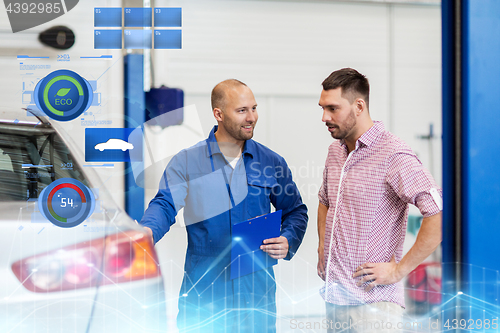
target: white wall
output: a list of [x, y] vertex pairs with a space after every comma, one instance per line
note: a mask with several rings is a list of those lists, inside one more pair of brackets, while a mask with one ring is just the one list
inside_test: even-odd
[[[317, 292], [322, 282], [316, 275], [317, 254], [317, 232], [316, 225], [317, 191], [321, 182], [321, 173], [328, 147], [332, 140], [321, 121], [321, 112], [317, 104], [321, 90], [321, 83], [332, 71], [344, 67], [354, 67], [369, 78], [371, 84], [370, 111], [374, 119], [384, 121], [386, 127], [406, 141], [417, 153], [426, 167], [433, 170], [437, 181], [441, 183], [441, 86], [440, 7], [425, 6], [355, 3], [296, 1], [164, 1], [156, 0], [156, 6], [178, 6], [183, 8], [183, 50], [154, 51], [156, 84], [182, 88], [186, 95], [185, 105], [196, 104], [203, 131], [207, 134], [215, 123], [210, 108], [210, 92], [215, 84], [227, 78], [237, 78], [248, 84], [255, 94], [258, 103], [259, 119], [254, 138], [284, 156], [291, 168], [295, 171], [294, 178], [309, 209], [309, 226], [302, 246], [292, 262], [282, 262], [276, 267], [278, 288], [278, 315], [290, 318], [323, 316], [324, 306]], [[173, 300], [169, 303], [172, 317], [175, 313], [175, 298], [179, 288], [186, 244], [185, 229], [178, 227], [172, 229], [157, 246], [163, 266], [168, 267], [166, 285]], [[428, 141], [417, 139], [417, 135], [426, 134], [432, 121], [437, 138], [433, 142], [433, 165], [431, 161]], [[280, 328], [285, 332], [289, 321], [281, 318]], [[156, 189], [148, 189], [147, 200], [154, 195]], [[156, 136], [163, 146], [169, 143]]]

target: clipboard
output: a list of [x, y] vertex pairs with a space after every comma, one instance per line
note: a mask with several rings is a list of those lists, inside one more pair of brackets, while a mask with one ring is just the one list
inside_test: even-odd
[[263, 240], [280, 236], [282, 211], [280, 210], [275, 212], [237, 223], [232, 226], [231, 271], [231, 279], [235, 279], [254, 272], [277, 264], [277, 259], [273, 259], [265, 252], [259, 248], [263, 244]]

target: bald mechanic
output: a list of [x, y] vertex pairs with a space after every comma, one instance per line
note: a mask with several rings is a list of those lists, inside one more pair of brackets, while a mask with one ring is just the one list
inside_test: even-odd
[[258, 119], [257, 106], [253, 93], [244, 83], [234, 79], [221, 82], [212, 91], [212, 102], [213, 114], [218, 124], [212, 130], [206, 140], [180, 152], [172, 158], [163, 175], [157, 195], [150, 203], [141, 222], [157, 243], [175, 222], [176, 213], [183, 207], [188, 239], [184, 277], [180, 292], [178, 322], [179, 331], [200, 332], [276, 332], [276, 286], [272, 267], [261, 269], [251, 274], [230, 280], [231, 252], [231, 233], [232, 225], [270, 212], [271, 204], [278, 210], [282, 210], [281, 236], [265, 240], [261, 248], [270, 258], [291, 260], [300, 245], [307, 226], [307, 209], [302, 200], [285, 160], [281, 156], [251, 139]]
[[[385, 129], [381, 122], [372, 120], [369, 111], [369, 83], [365, 76], [348, 67], [331, 73], [324, 81], [319, 104], [323, 111], [322, 120], [335, 140], [329, 147], [322, 184], [319, 194], [318, 218], [319, 248], [318, 274], [326, 282], [321, 292], [326, 302], [327, 317], [336, 324], [330, 325], [328, 332], [400, 332], [401, 328], [404, 300], [404, 289], [400, 281], [414, 269], [437, 248], [441, 241], [441, 215], [442, 203], [441, 192], [433, 178], [407, 144]], [[424, 217], [415, 244], [403, 257], [403, 245], [407, 224], [409, 204], [415, 205]]]

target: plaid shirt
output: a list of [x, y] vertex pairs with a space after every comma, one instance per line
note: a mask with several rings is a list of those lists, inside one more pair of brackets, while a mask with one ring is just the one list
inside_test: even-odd
[[378, 285], [369, 292], [364, 291], [365, 285], [357, 288], [356, 283], [362, 277], [354, 278], [352, 276], [358, 266], [366, 262], [389, 262], [394, 254], [397, 263], [401, 260], [410, 203], [418, 207], [424, 217], [435, 215], [442, 210], [441, 190], [437, 187], [433, 178], [423, 166], [407, 144], [385, 129], [381, 121], [376, 123], [357, 140], [355, 149], [349, 154], [344, 140], [337, 140], [330, 145], [323, 177], [323, 182], [319, 192], [319, 201], [328, 208], [326, 220], [325, 242], [326, 282], [320, 293], [327, 302], [342, 305], [355, 305], [385, 301], [389, 301], [404, 306], [404, 291], [402, 282], [390, 285]]

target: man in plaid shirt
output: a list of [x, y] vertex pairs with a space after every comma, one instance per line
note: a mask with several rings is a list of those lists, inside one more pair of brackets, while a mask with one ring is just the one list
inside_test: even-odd
[[[386, 130], [381, 122], [372, 121], [369, 112], [369, 83], [365, 76], [349, 67], [334, 72], [324, 80], [319, 104], [323, 110], [322, 120], [335, 140], [329, 147], [321, 188], [319, 192], [318, 223], [319, 242], [318, 255], [318, 274], [326, 282], [320, 293], [326, 302], [329, 332], [341, 331], [364, 332], [398, 332], [403, 328], [402, 318], [404, 303], [404, 290], [401, 280], [414, 269], [437, 248], [441, 240], [442, 191], [407, 144]], [[409, 204], [415, 205], [424, 217], [415, 243], [406, 255], [402, 254], [408, 216]]]

